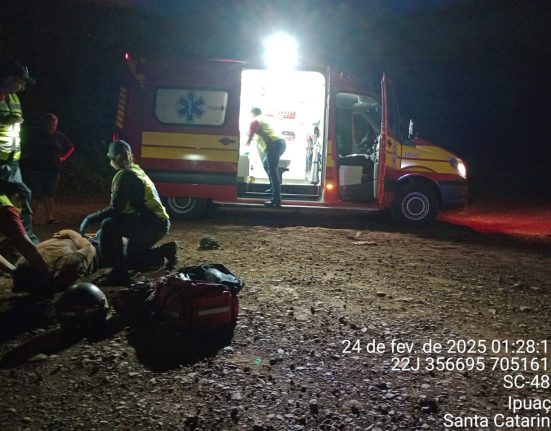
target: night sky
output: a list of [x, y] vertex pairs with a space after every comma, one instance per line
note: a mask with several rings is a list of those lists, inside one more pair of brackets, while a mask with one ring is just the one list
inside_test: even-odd
[[169, 57], [257, 59], [261, 56], [263, 36], [284, 29], [297, 38], [305, 62], [337, 65], [377, 84], [383, 71], [390, 76], [397, 90], [403, 119], [415, 118], [419, 134], [463, 157], [468, 163], [472, 195], [475, 200], [501, 198], [551, 201], [551, 174], [550, 67], [546, 66], [551, 56], [551, 2], [522, 0], [414, 0], [286, 1], [226, 0], [42, 1], [17, 0], [4, 7], [0, 17], [1, 31], [0, 48], [3, 53], [16, 56], [27, 65], [38, 84], [21, 95], [28, 128], [37, 123], [46, 112], [56, 112], [60, 118], [60, 128], [81, 148], [105, 144], [113, 131], [115, 103], [124, 68], [123, 55], [127, 50], [137, 57]]

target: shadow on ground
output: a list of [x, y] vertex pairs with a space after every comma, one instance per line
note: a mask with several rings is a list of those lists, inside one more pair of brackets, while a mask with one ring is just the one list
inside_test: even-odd
[[14, 296], [0, 299], [0, 327], [2, 330], [0, 333], [0, 343], [13, 339], [23, 333], [48, 326], [55, 323], [54, 306], [51, 300], [47, 298], [38, 300], [28, 295], [22, 296]]
[[63, 329], [58, 327], [52, 330], [39, 335], [24, 343], [19, 345], [5, 353], [0, 360], [0, 369], [8, 369], [23, 365], [30, 359], [40, 354], [50, 355], [57, 354], [84, 339], [91, 343], [95, 343], [110, 338], [119, 332], [124, 328], [124, 322], [116, 316], [107, 320], [105, 325], [101, 329], [95, 328], [90, 332]]
[[224, 330], [201, 333], [189, 333], [177, 329], [164, 322], [157, 321], [149, 324], [131, 327], [128, 332], [128, 342], [135, 350], [137, 359], [148, 369], [155, 372], [160, 372], [194, 364], [217, 355], [218, 351], [224, 347], [230, 345], [233, 337], [233, 327]]

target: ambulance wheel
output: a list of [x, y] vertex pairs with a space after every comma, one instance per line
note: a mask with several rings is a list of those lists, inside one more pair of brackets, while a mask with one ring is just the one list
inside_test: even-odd
[[206, 211], [207, 215], [210, 215], [217, 210], [220, 206], [220, 205], [215, 203], [210, 200], [207, 200], [208, 203]]
[[208, 199], [199, 198], [173, 197], [168, 197], [163, 199], [170, 216], [175, 219], [188, 220], [194, 220], [199, 219], [204, 216], [208, 206]]
[[434, 190], [428, 185], [421, 183], [408, 183], [400, 187], [397, 192], [391, 207], [391, 215], [393, 220], [398, 223], [413, 226], [422, 226], [433, 222], [436, 218], [438, 211], [438, 199]]

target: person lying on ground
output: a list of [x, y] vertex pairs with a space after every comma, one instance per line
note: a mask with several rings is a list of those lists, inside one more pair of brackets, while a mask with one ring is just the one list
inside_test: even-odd
[[23, 256], [17, 261], [12, 275], [14, 292], [35, 292], [46, 291], [51, 293], [61, 291], [73, 284], [81, 277], [94, 273], [98, 267], [98, 255], [94, 246], [77, 232], [69, 229], [64, 229], [54, 234], [53, 238], [40, 242], [36, 247], [42, 258], [51, 268], [49, 277], [41, 282], [37, 281], [37, 271]]
[[51, 268], [48, 279], [38, 282], [36, 271], [25, 258], [21, 258], [16, 262], [12, 276], [14, 292], [30, 292], [45, 291], [49, 293], [60, 292], [77, 281], [81, 278], [95, 273], [98, 269], [103, 267], [97, 238], [93, 237], [89, 239], [82, 236], [74, 230], [64, 229], [54, 234], [52, 238], [42, 242], [37, 245], [38, 252]]

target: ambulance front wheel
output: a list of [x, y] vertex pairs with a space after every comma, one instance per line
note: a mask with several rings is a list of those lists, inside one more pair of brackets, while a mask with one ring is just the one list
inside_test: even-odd
[[209, 207], [209, 202], [207, 199], [197, 198], [175, 197], [166, 197], [168, 198], [163, 198], [166, 208], [170, 216], [175, 219], [188, 220], [196, 220], [203, 217]]
[[428, 224], [435, 220], [438, 212], [438, 199], [436, 193], [430, 186], [423, 183], [413, 182], [401, 186], [398, 190], [391, 207], [391, 215], [393, 220], [399, 223], [414, 226], [420, 226]]

